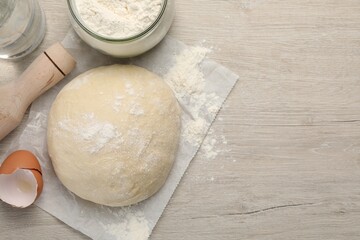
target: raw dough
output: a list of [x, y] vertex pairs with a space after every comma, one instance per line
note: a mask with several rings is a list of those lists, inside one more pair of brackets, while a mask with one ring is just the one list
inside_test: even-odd
[[50, 112], [48, 124], [48, 150], [56, 173], [61, 182], [71, 191], [82, 198], [97, 203], [110, 206], [122, 206], [134, 204], [149, 197], [159, 190], [164, 183], [171, 169], [176, 154], [180, 133], [180, 109], [174, 94], [165, 82], [158, 76], [142, 68], [129, 65], [114, 65], [93, 69], [79, 76], [66, 85], [58, 95], [53, 104]]

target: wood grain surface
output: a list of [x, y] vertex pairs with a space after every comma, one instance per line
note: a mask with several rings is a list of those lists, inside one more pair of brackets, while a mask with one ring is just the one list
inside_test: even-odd
[[[193, 239], [202, 240], [277, 239], [337, 239], [360, 240], [360, 13], [360, 1], [356, 0], [287, 0], [192, 0], [177, 1], [176, 19], [169, 34], [191, 45], [198, 44], [205, 40], [205, 45], [214, 49], [210, 57], [230, 68], [240, 76], [240, 80], [230, 96], [212, 128], [216, 135], [226, 138], [228, 144], [220, 143], [216, 146], [222, 153], [212, 160], [200, 155], [194, 159], [151, 236], [152, 240], [174, 240]], [[35, 206], [19, 210], [0, 203], [0, 239], [88, 239], [86, 237]], [[48, 30], [44, 42], [36, 52], [23, 60], [16, 62], [0, 61], [0, 77], [1, 81], [14, 80], [39, 53], [54, 42], [62, 40], [70, 28], [65, 1], [41, 0], [41, 4], [46, 13]], [[11, 141], [10, 137], [0, 142], [1, 152], [5, 151]]]

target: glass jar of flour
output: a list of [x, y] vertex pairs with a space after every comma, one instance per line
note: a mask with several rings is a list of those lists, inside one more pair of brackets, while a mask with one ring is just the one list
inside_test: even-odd
[[129, 0], [118, 0], [114, 1], [102, 0], [67, 0], [70, 12], [71, 22], [78, 35], [88, 44], [94, 48], [108, 55], [119, 57], [130, 57], [142, 54], [152, 48], [162, 40], [168, 31], [172, 23], [174, 16], [174, 0], [141, 0], [137, 1]]

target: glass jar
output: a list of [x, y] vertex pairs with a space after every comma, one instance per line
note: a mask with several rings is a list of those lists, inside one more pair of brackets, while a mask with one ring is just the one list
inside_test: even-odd
[[22, 57], [30, 53], [40, 44], [44, 37], [45, 33], [45, 16], [37, 1], [38, 0], [0, 0], [0, 58], [5, 59], [14, 59]]
[[172, 23], [175, 13], [174, 4], [174, 0], [163, 0], [161, 10], [153, 23], [143, 31], [131, 37], [125, 38], [112, 38], [103, 36], [95, 32], [88, 27], [81, 18], [76, 6], [76, 0], [67, 0], [69, 8], [71, 24], [76, 32], [87, 44], [103, 53], [116, 57], [130, 57], [139, 55], [149, 50], [159, 43], [164, 38]]

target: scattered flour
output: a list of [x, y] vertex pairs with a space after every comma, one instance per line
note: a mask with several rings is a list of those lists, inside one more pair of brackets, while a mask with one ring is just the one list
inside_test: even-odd
[[211, 160], [215, 159], [219, 154], [221, 154], [232, 151], [227, 146], [227, 141], [224, 135], [222, 134], [217, 133], [212, 127], [208, 132], [208, 133], [203, 142], [199, 151], [199, 157], [206, 160]]
[[80, 125], [76, 125], [71, 121], [69, 119], [65, 119], [58, 122], [58, 127], [63, 130], [70, 131], [68, 132], [74, 133], [73, 136], [79, 138], [76, 140], [81, 141], [86, 144], [81, 144], [85, 149], [87, 151], [92, 154], [97, 153], [101, 150], [108, 144], [112, 149], [121, 147], [119, 146], [124, 140], [121, 135], [117, 130], [115, 126], [108, 122], [101, 122], [96, 119], [93, 113], [86, 113], [81, 117], [85, 120], [85, 124]]
[[144, 113], [144, 111], [140, 104], [136, 103], [133, 103], [130, 109], [130, 114], [140, 116], [138, 115], [143, 115]]
[[114, 223], [108, 224], [101, 223], [106, 232], [110, 235], [114, 236], [116, 240], [147, 240], [150, 234], [150, 229], [148, 225], [148, 222], [142, 212], [138, 211], [134, 213], [129, 211], [124, 217], [120, 218], [122, 222], [118, 223]]
[[201, 144], [203, 131], [208, 127], [209, 123], [202, 117], [208, 115], [215, 116], [221, 104], [220, 98], [214, 93], [209, 93], [205, 91], [206, 82], [202, 71], [200, 65], [206, 56], [211, 50], [201, 46], [197, 46], [195, 47], [189, 47], [178, 55], [176, 57], [174, 65], [164, 77], [165, 81], [170, 85], [181, 105], [187, 106], [187, 111], [191, 118], [183, 127], [182, 135], [186, 141], [195, 146], [200, 143]]
[[163, 0], [76, 0], [76, 7], [79, 14], [85, 25], [95, 32], [107, 37], [118, 38], [127, 38], [140, 33], [148, 28], [157, 18], [160, 12], [161, 12]]
[[193, 145], [197, 145], [200, 144], [203, 139], [203, 133], [206, 127], [206, 121], [202, 118], [197, 118], [197, 119], [189, 121], [185, 124], [183, 130], [182, 134], [186, 139], [187, 141]]
[[115, 96], [115, 101], [114, 99], [113, 107], [114, 111], [118, 112], [120, 111], [120, 107], [122, 103], [122, 100], [124, 97], [120, 95], [116, 95], [118, 96]]
[[[207, 161], [215, 159], [220, 154], [231, 151], [226, 147], [227, 141], [224, 135], [215, 133], [212, 127], [203, 141], [204, 132], [210, 124], [207, 119], [215, 117], [222, 103], [219, 97], [214, 93], [206, 91], [206, 81], [203, 73], [201, 69], [201, 63], [210, 51], [208, 48], [198, 46], [188, 48], [176, 56], [176, 60], [174, 65], [164, 77], [165, 81], [170, 85], [179, 101], [181, 106], [185, 106], [184, 111], [190, 116], [190, 120], [183, 121], [182, 132], [182, 137], [189, 143], [194, 146], [202, 143], [199, 153], [199, 158]], [[208, 176], [200, 180], [203, 181], [215, 181], [215, 176]], [[198, 176], [195, 180], [199, 180]], [[203, 116], [209, 116], [206, 118]]]
[[170, 85], [178, 98], [182, 99], [187, 97], [196, 95], [197, 98], [202, 94], [205, 87], [205, 82], [204, 75], [200, 69], [199, 65], [210, 51], [210, 49], [199, 46], [194, 47], [190, 47], [186, 49], [178, 55], [176, 56], [175, 63], [174, 67], [171, 68], [165, 77], [165, 79]]
[[[231, 150], [227, 144], [227, 141], [222, 128], [215, 128], [210, 128], [202, 144], [197, 156], [201, 164], [209, 164], [209, 162], [217, 158], [222, 158], [225, 153], [231, 153]], [[193, 180], [197, 182], [214, 182], [217, 178], [214, 176], [206, 174], [202, 174], [202, 176], [193, 176]], [[231, 154], [230, 155], [230, 160], [234, 163], [236, 161]], [[224, 169], [224, 165], [220, 165], [219, 169]], [[212, 174], [210, 170], [208, 174]]]
[[125, 86], [126, 93], [132, 96], [132, 94], [133, 96], [135, 92], [131, 84], [130, 83], [126, 83]]
[[204, 141], [202, 146], [201, 147], [201, 151], [203, 152], [206, 159], [211, 159], [211, 160], [216, 158], [220, 151], [220, 150], [215, 148], [215, 144], [217, 143], [217, 139], [216, 138], [207, 137]]

